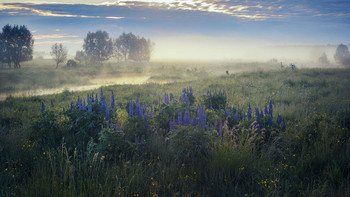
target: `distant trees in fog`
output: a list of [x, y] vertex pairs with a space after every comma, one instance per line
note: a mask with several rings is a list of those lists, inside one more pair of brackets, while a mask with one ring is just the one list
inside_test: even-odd
[[112, 45], [113, 45], [112, 41], [109, 37], [108, 32], [99, 30], [94, 33], [93, 32], [89, 32], [84, 40], [84, 43], [83, 48], [88, 57], [89, 57], [91, 62], [96, 63], [96, 62], [100, 63], [101, 62], [109, 59], [112, 53]]
[[56, 69], [57, 69], [59, 64], [64, 62], [65, 61], [66, 61], [68, 51], [66, 47], [65, 48], [62, 44], [58, 44], [56, 43], [51, 47], [51, 51], [50, 53], [53, 58], [53, 59], [56, 63]]
[[151, 57], [152, 50], [154, 45], [151, 40], [143, 37], [137, 36], [132, 33], [122, 33], [118, 38], [114, 39], [109, 38], [109, 36], [107, 32], [99, 30], [94, 33], [89, 32], [84, 40], [83, 51], [77, 51], [75, 58], [79, 63], [84, 63], [88, 58], [92, 63], [101, 62], [113, 58], [117, 59], [119, 63], [119, 61], [125, 61], [129, 60], [138, 61], [149, 61]]
[[0, 62], [8, 64], [10, 69], [13, 62], [15, 68], [21, 68], [20, 62], [25, 61], [31, 60], [33, 57], [33, 47], [34, 41], [32, 37], [31, 33], [24, 25], [20, 26], [16, 25], [12, 26], [8, 24], [2, 28], [2, 32], [0, 34]]
[[343, 44], [341, 44], [337, 47], [336, 52], [334, 56], [335, 61], [340, 64], [344, 66], [350, 66], [350, 53], [347, 46]]
[[114, 42], [114, 48], [113, 46], [115, 56], [119, 61], [122, 57], [126, 62], [129, 58], [129, 60], [140, 61], [149, 61], [151, 56], [151, 53], [153, 49], [153, 45], [154, 45], [150, 39], [145, 39], [147, 38], [137, 36], [130, 32], [131, 33], [124, 33], [117, 38]]

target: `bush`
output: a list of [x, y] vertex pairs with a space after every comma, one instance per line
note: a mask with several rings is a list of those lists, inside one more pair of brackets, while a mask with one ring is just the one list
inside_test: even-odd
[[170, 150], [173, 155], [176, 162], [183, 164], [194, 164], [200, 161], [207, 161], [211, 156], [211, 152], [212, 142], [211, 137], [208, 132], [200, 129], [196, 129], [191, 126], [181, 126], [176, 130], [172, 130], [169, 134], [169, 142]]
[[77, 67], [77, 65], [76, 61], [72, 60], [68, 60], [66, 66], [69, 67]]

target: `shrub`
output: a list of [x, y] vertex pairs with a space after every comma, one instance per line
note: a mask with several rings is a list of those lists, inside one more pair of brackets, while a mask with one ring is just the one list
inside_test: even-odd
[[77, 67], [77, 65], [76, 61], [72, 60], [68, 60], [66, 66], [69, 67]]

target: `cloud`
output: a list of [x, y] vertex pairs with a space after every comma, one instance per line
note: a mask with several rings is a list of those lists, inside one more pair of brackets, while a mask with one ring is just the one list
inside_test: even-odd
[[48, 10], [37, 9], [29, 6], [33, 4], [10, 4], [0, 3], [0, 12], [6, 13], [10, 15], [18, 14], [23, 15], [36, 15], [41, 16], [60, 17], [68, 17], [87, 18], [105, 18], [118, 19], [122, 19], [125, 17], [120, 17], [110, 16], [106, 17], [96, 16], [82, 15], [63, 13], [59, 13]]
[[51, 39], [66, 38], [75, 38], [80, 37], [76, 35], [60, 34], [52, 34], [50, 35], [35, 35], [34, 38], [36, 40]]
[[57, 43], [66, 44], [82, 44], [84, 43], [83, 39], [76, 39], [72, 40], [53, 40], [39, 41], [35, 41], [35, 45], [42, 45], [53, 44]]

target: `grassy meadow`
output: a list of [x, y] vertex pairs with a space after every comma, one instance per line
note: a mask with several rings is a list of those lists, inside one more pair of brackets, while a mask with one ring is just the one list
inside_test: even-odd
[[[290, 70], [280, 68], [279, 64], [265, 63], [146, 63], [142, 65], [133, 63], [116, 65], [108, 63], [102, 67], [54, 68], [43, 69], [47, 63], [36, 66], [29, 63], [20, 70], [1, 69], [0, 92], [7, 93], [32, 90], [36, 88], [55, 88], [67, 85], [94, 85], [93, 80], [101, 76], [105, 78], [124, 75], [149, 77], [146, 83], [134, 85], [111, 85], [87, 91], [64, 91], [60, 93], [42, 96], [20, 97], [9, 96], [0, 103], [0, 196], [350, 196], [350, 69], [320, 68]], [[230, 71], [229, 75], [224, 74], [226, 70]]]

